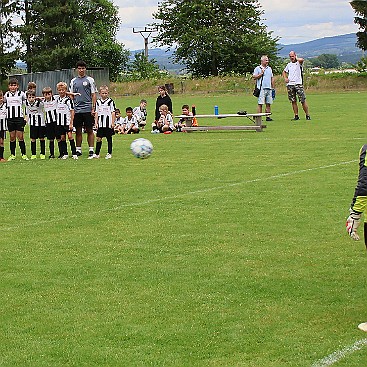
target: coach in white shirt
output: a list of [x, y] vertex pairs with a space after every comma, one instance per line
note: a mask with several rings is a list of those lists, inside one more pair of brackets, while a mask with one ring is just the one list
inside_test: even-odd
[[289, 54], [289, 56], [291, 61], [287, 64], [282, 74], [284, 79], [287, 84], [288, 98], [292, 105], [294, 116], [293, 120], [299, 120], [297, 99], [297, 95], [299, 100], [306, 115], [306, 120], [311, 120], [309, 113], [309, 109], [306, 100], [303, 84], [303, 70], [302, 70], [304, 59], [302, 58], [297, 58], [296, 52], [292, 51]]

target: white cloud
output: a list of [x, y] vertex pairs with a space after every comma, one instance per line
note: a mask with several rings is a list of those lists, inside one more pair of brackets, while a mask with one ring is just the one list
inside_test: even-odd
[[318, 38], [355, 32], [359, 29], [354, 23], [354, 18], [355, 14], [348, 1], [322, 0], [309, 0], [297, 2], [290, 0], [262, 0], [260, 2], [264, 13], [264, 22], [267, 26], [269, 31], [274, 31], [273, 35], [281, 38], [280, 42], [286, 44], [304, 42]]
[[[301, 1], [291, 0], [260, 0], [260, 4], [265, 13], [263, 16], [265, 24], [269, 31], [273, 31], [273, 35], [281, 38], [280, 42], [284, 44], [297, 43], [304, 42], [318, 38], [357, 32], [359, 28], [353, 23], [355, 14], [348, 1], [342, 0], [305, 0]], [[144, 40], [140, 34], [133, 34], [132, 28], [143, 28], [154, 21], [152, 13], [156, 11], [158, 6], [158, 0], [115, 0], [114, 4], [120, 8], [119, 12], [122, 22], [120, 29], [117, 36], [119, 41], [123, 42], [127, 48], [132, 50], [144, 48]]]

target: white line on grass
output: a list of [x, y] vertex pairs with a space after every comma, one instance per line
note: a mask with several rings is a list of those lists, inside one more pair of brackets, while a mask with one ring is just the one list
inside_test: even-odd
[[[178, 199], [183, 197], [220, 190], [251, 183], [260, 182], [291, 176], [303, 173], [315, 171], [354, 163], [358, 160], [349, 160], [351, 161], [346, 161], [318, 167], [310, 168], [288, 172], [266, 177], [258, 178], [250, 180], [236, 182], [204, 189], [183, 192], [179, 194], [152, 199], [133, 203], [127, 203], [111, 208], [102, 209], [98, 211], [92, 211], [93, 215], [99, 213], [115, 211], [128, 207], [135, 207], [168, 200]], [[42, 221], [35, 221], [27, 223], [24, 223], [17, 225], [0, 228], [0, 231], [9, 231], [21, 228], [28, 227], [37, 226], [54, 222], [64, 221], [65, 218], [52, 218]], [[68, 220], [79, 217], [79, 214], [71, 215], [68, 216]]]
[[367, 339], [362, 339], [358, 341], [357, 341], [352, 345], [346, 347], [340, 350], [334, 352], [324, 358], [320, 360], [315, 362], [311, 367], [325, 367], [330, 366], [338, 362], [342, 359], [351, 354], [367, 346]]

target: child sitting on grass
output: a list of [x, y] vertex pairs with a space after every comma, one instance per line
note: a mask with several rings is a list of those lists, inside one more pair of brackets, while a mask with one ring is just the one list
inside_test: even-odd
[[168, 106], [163, 104], [159, 108], [160, 117], [156, 123], [155, 121], [152, 125], [152, 133], [170, 133], [174, 131], [175, 131], [175, 127], [174, 127], [172, 114], [169, 111]]
[[126, 116], [123, 121], [123, 133], [126, 134], [136, 134], [140, 132], [140, 131], [137, 118], [133, 113], [133, 108], [131, 107], [127, 107], [126, 110]]

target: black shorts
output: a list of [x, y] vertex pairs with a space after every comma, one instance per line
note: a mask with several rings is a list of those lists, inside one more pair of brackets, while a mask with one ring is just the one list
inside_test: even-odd
[[30, 139], [40, 139], [45, 138], [46, 134], [46, 127], [44, 126], [30, 126]]
[[55, 130], [56, 135], [56, 139], [60, 140], [61, 136], [67, 135], [67, 134], [70, 130], [69, 126], [59, 125], [56, 126], [56, 132]]
[[73, 123], [74, 127], [78, 128], [83, 127], [87, 129], [92, 129], [95, 123], [94, 116], [89, 112], [87, 113], [75, 113], [74, 117], [74, 121]]
[[56, 122], [54, 122], [46, 124], [46, 136], [48, 140], [54, 140], [56, 136]]
[[24, 133], [24, 128], [26, 124], [26, 121], [23, 119], [25, 118], [9, 118], [7, 122], [8, 126], [8, 130], [9, 132], [16, 131], [23, 131]]
[[100, 138], [106, 137], [110, 137], [115, 134], [114, 130], [110, 128], [104, 127], [100, 127], [102, 128], [98, 128], [96, 136]]

